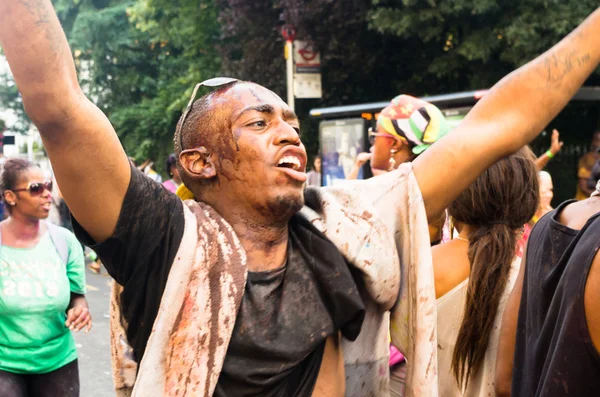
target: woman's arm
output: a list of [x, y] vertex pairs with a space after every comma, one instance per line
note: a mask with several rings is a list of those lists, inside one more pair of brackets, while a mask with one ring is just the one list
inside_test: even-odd
[[558, 130], [554, 129], [552, 133], [551, 140], [551, 146], [549, 150], [537, 158], [535, 162], [539, 170], [543, 170], [551, 159], [560, 151], [564, 143], [565, 142], [559, 141], [559, 134]]
[[364, 153], [359, 153], [356, 158], [355, 164], [354, 164], [352, 169], [346, 177], [347, 180], [356, 180], [360, 171], [361, 167], [368, 161], [369, 161], [372, 155], [371, 153], [363, 152]]

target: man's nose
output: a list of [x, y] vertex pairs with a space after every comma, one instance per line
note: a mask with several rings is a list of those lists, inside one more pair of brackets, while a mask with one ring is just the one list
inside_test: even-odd
[[297, 131], [290, 125], [286, 122], [281, 122], [281, 126], [277, 129], [276, 144], [292, 144], [297, 146], [301, 144], [301, 140], [299, 135]]

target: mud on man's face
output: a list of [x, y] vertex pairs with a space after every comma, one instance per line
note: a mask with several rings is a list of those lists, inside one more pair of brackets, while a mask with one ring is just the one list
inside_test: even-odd
[[307, 178], [306, 173], [307, 154], [300, 138], [299, 121], [294, 113], [285, 102], [270, 90], [255, 84], [242, 83], [235, 86], [215, 100], [214, 105], [223, 121], [228, 121], [229, 131], [222, 131], [212, 157], [216, 167], [220, 194], [228, 201], [237, 203], [241, 206], [249, 206], [266, 217], [285, 218], [298, 211], [303, 206], [303, 186]]

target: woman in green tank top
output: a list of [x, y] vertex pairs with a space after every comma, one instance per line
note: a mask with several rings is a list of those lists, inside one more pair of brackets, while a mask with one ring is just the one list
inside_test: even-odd
[[44, 222], [50, 212], [52, 183], [46, 179], [42, 170], [29, 161], [18, 159], [10, 159], [5, 162], [1, 180], [2, 197], [11, 216], [0, 224], [0, 395], [6, 397], [55, 396], [74, 397], [79, 396], [79, 380], [75, 342], [70, 331], [90, 330], [92, 322], [85, 296], [85, 278], [83, 250], [73, 234], [67, 230]]

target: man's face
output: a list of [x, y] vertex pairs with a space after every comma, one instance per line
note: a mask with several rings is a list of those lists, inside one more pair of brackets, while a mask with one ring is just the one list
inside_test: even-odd
[[216, 144], [211, 157], [217, 168], [219, 195], [229, 202], [239, 203], [240, 207], [248, 206], [267, 217], [272, 217], [278, 220], [296, 212], [303, 206], [303, 184], [307, 180], [306, 171], [307, 158], [305, 149], [300, 139], [299, 123], [295, 114], [277, 95], [261, 86], [253, 84], [238, 84], [213, 100], [216, 117], [221, 120], [224, 127]]

